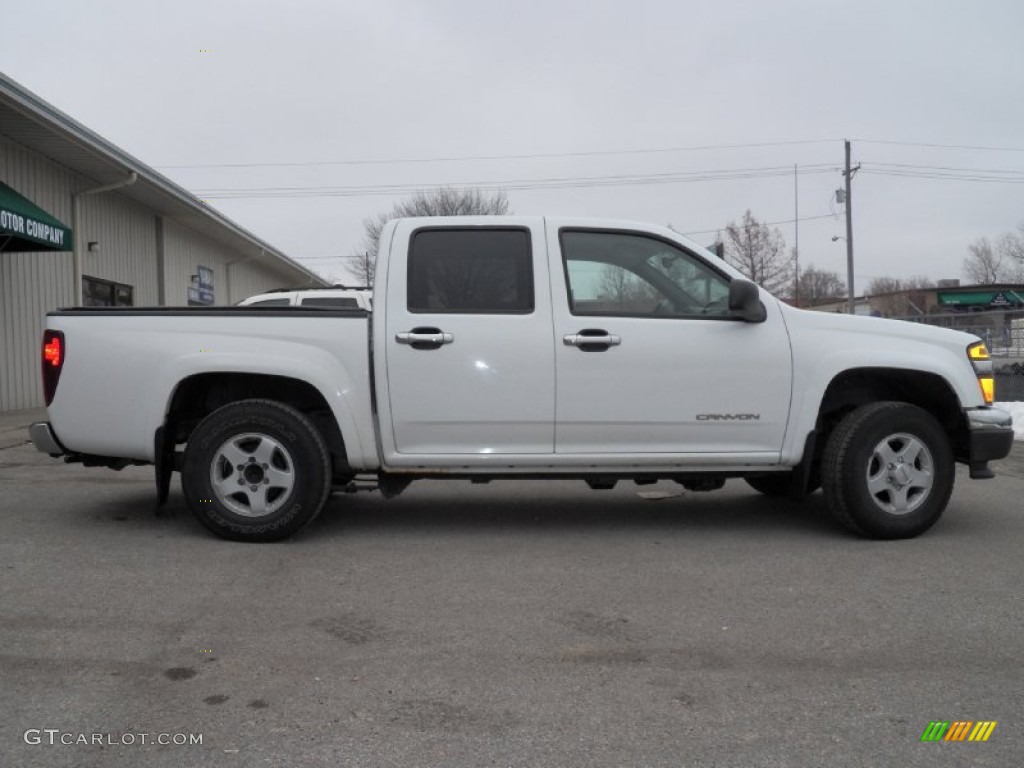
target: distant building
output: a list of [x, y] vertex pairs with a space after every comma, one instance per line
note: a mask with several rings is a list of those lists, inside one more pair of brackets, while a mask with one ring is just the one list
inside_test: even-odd
[[210, 207], [183, 188], [131, 156], [0, 73], [0, 411], [41, 406], [39, 346], [46, 312], [63, 306], [82, 305], [101, 306], [230, 305], [250, 295], [274, 288], [327, 285], [326, 281]]
[[[856, 298], [857, 314], [913, 319], [925, 316], [1016, 310], [1024, 310], [1024, 284], [951, 285], [952, 281], [940, 281], [940, 285], [927, 289], [913, 289]], [[834, 299], [804, 308], [827, 312], [847, 312], [847, 299]]]

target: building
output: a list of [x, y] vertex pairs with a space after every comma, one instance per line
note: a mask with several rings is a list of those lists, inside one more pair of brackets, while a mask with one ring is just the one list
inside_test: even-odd
[[[855, 298], [856, 313], [881, 317], [894, 317], [910, 319], [939, 315], [962, 317], [967, 314], [1024, 310], [1024, 284], [1013, 284], [959, 285], [959, 281], [945, 280], [930, 288], [915, 288]], [[847, 298], [819, 302], [806, 308], [818, 311], [844, 313], [848, 308]]]
[[185, 306], [230, 305], [250, 295], [274, 288], [327, 285], [326, 281], [197, 199], [194, 195], [115, 146], [0, 73], [0, 411], [41, 406], [39, 346], [47, 311], [66, 306]]

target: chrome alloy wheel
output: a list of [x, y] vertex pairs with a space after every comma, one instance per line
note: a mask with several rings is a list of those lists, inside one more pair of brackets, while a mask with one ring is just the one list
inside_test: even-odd
[[868, 490], [873, 501], [881, 510], [894, 515], [903, 515], [914, 511], [928, 498], [934, 483], [934, 461], [931, 453], [925, 444], [915, 436], [904, 433], [895, 433], [881, 440], [873, 449], [866, 475]]
[[278, 441], [264, 434], [245, 433], [232, 437], [223, 443], [215, 453], [210, 466], [210, 482], [217, 499], [234, 513], [246, 517], [262, 517], [273, 513], [288, 500], [295, 485], [295, 469], [293, 460], [287, 449]]

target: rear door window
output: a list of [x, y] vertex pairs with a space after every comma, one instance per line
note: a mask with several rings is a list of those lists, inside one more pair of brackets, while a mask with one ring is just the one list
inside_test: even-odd
[[526, 229], [507, 228], [421, 229], [412, 238], [408, 263], [408, 312], [416, 313], [528, 314], [534, 311], [533, 271], [530, 235]]

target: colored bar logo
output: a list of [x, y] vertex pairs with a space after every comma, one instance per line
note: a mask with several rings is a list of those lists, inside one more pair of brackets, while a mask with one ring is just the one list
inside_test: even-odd
[[920, 740], [924, 742], [936, 742], [940, 741], [955, 742], [969, 741], [974, 742], [983, 742], [988, 740], [997, 725], [997, 721], [931, 721], [924, 731]]

